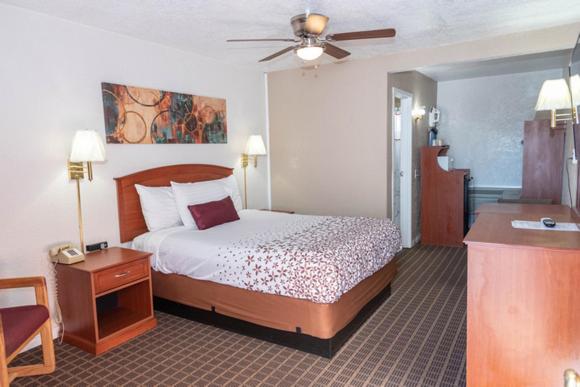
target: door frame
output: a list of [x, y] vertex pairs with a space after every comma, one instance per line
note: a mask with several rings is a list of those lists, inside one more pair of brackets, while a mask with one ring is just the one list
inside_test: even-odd
[[[414, 98], [412, 93], [393, 87], [392, 92], [391, 115], [391, 180], [391, 213], [394, 213], [395, 189], [394, 179], [400, 178], [400, 222], [402, 241], [402, 247], [409, 248], [413, 246], [412, 226], [413, 222], [412, 215], [413, 189], [412, 191], [413, 173], [412, 157], [413, 131], [413, 122], [412, 113]], [[395, 114], [394, 116], [395, 102], [395, 98], [401, 98], [401, 168], [402, 176], [395, 176], [395, 170], [394, 135], [393, 137]]]

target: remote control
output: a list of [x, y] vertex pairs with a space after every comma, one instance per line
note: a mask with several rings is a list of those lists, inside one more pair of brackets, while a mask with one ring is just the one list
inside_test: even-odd
[[552, 228], [556, 226], [556, 222], [553, 219], [549, 218], [541, 218], [541, 222], [543, 223], [545, 227]]

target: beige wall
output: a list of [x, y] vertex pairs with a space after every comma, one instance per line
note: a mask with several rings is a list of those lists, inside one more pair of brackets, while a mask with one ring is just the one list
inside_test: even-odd
[[[413, 94], [413, 108], [418, 107], [425, 106], [427, 111], [429, 107], [437, 105], [437, 82], [430, 78], [416, 71], [408, 71], [388, 75], [388, 106], [392, 106], [392, 91], [393, 87]], [[428, 139], [428, 111], [423, 119], [413, 120], [413, 139], [412, 172], [412, 191], [413, 198], [412, 205], [412, 240], [417, 239], [420, 233], [420, 177], [415, 171], [420, 172], [420, 148], [427, 145]], [[391, 158], [388, 159], [387, 175], [392, 177]], [[391, 189], [387, 193], [389, 207], [389, 211], [392, 211], [391, 205]], [[392, 121], [392, 110], [388, 108], [388, 127]], [[387, 147], [389, 154], [392, 154], [391, 142]]]
[[388, 113], [388, 73], [409, 70], [428, 65], [489, 59], [571, 48], [580, 30], [580, 23], [550, 29], [516, 34], [484, 40], [394, 54], [368, 60], [325, 65], [316, 70], [288, 70], [268, 74], [268, 91], [272, 194], [272, 207], [293, 209], [299, 212], [318, 214], [366, 215], [384, 217], [390, 214], [389, 198], [390, 186], [389, 170], [390, 166], [390, 127], [387, 123]]
[[272, 207], [292, 209], [302, 213], [382, 216], [386, 214], [386, 187], [385, 183], [387, 161], [386, 144], [386, 115], [378, 118], [376, 112], [385, 111], [386, 88], [377, 87], [375, 78], [362, 76], [357, 66], [331, 65], [318, 72], [317, 77], [313, 71], [289, 71], [272, 74], [269, 78], [270, 143], [272, 193]]

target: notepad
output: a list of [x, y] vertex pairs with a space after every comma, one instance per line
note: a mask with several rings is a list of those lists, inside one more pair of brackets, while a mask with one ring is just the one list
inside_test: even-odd
[[557, 223], [555, 227], [551, 228], [547, 227], [540, 221], [530, 221], [512, 220], [512, 228], [524, 229], [552, 231], [563, 231], [580, 232], [580, 226], [576, 223]]

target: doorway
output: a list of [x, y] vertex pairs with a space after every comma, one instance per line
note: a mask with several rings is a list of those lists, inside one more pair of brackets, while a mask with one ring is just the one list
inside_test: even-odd
[[392, 200], [392, 221], [400, 227], [402, 236], [402, 245], [407, 248], [412, 247], [413, 243], [412, 236], [412, 117], [413, 95], [410, 93], [393, 87], [392, 92], [392, 131], [391, 135], [392, 141], [392, 190], [391, 194]]

